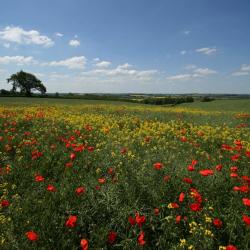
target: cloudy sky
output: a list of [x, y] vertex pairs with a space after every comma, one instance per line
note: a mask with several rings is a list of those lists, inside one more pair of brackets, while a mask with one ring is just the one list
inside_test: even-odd
[[163, 93], [250, 93], [250, 0], [244, 0], [128, 0], [24, 0], [1, 1], [0, 12], [0, 88], [11, 89], [5, 80], [11, 74], [21, 70], [33, 73], [43, 81], [49, 92], [109, 92], [113, 93], [126, 92]]

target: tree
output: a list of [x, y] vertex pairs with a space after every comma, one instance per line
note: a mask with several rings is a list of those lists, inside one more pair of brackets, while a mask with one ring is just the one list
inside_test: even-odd
[[19, 88], [21, 93], [23, 93], [27, 96], [31, 96], [31, 91], [34, 90], [41, 92], [41, 94], [45, 94], [46, 92], [46, 88], [42, 83], [35, 75], [25, 72], [21, 70], [21, 71], [11, 75], [10, 78], [7, 79], [7, 82], [12, 84], [12, 92], [16, 93], [17, 89]]

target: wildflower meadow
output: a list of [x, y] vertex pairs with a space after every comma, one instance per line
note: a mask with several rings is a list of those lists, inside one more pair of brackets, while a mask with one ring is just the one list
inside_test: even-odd
[[[250, 151], [249, 108], [241, 109], [241, 105], [245, 107], [250, 107], [249, 99], [242, 105], [241, 100], [217, 101], [203, 105], [187, 104], [174, 107], [162, 107], [147, 105], [91, 101], [32, 99], [28, 101], [24, 98], [4, 98], [0, 102], [0, 249], [83, 249], [138, 249], [239, 250], [250, 250]], [[224, 108], [213, 109], [215, 102], [219, 105], [224, 102]]]

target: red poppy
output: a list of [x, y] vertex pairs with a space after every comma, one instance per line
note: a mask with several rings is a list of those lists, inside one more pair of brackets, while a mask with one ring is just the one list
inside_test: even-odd
[[51, 192], [55, 192], [56, 190], [56, 189], [53, 185], [49, 184], [47, 187], [47, 190]]
[[139, 213], [136, 213], [136, 215], [135, 220], [139, 227], [143, 227], [142, 226], [146, 221], [146, 217], [144, 215], [142, 216], [139, 215]]
[[88, 250], [89, 244], [87, 239], [81, 239], [80, 243], [81, 249], [82, 250]]
[[219, 171], [223, 170], [222, 169], [222, 165], [220, 164], [216, 166], [216, 170]]
[[41, 175], [36, 175], [35, 177], [35, 181], [38, 182], [43, 182], [44, 181], [44, 177]]
[[185, 194], [182, 192], [179, 196], [179, 202], [183, 202], [185, 197]]
[[98, 181], [100, 184], [104, 184], [106, 181], [106, 179], [104, 178], [99, 178]]
[[80, 195], [86, 192], [86, 189], [83, 187], [78, 187], [77, 189], [76, 187], [75, 193], [78, 195]]
[[188, 171], [195, 171], [194, 165], [189, 165], [187, 168]]
[[90, 146], [86, 149], [90, 152], [93, 152], [94, 151], [94, 147], [92, 146]]
[[75, 153], [71, 153], [70, 156], [71, 160], [74, 160], [76, 158], [76, 154]]
[[242, 220], [243, 218], [243, 223], [244, 221], [246, 225], [250, 226], [250, 217], [246, 216], [248, 215], [243, 215]]
[[111, 167], [109, 167], [107, 173], [108, 171], [108, 174], [112, 175], [114, 173], [114, 169]]
[[176, 220], [176, 224], [180, 223], [181, 219], [181, 215], [177, 215], [176, 218], [175, 222]]
[[68, 227], [72, 228], [76, 226], [77, 218], [77, 216], [72, 215], [71, 214], [65, 224], [66, 227]]
[[230, 176], [232, 178], [237, 178], [238, 176], [238, 174], [236, 173], [231, 173]]
[[25, 233], [26, 237], [31, 241], [37, 241], [38, 239], [39, 238], [37, 233], [33, 231], [29, 231]]
[[249, 157], [250, 157], [250, 151], [246, 151], [246, 156]]
[[154, 214], [157, 215], [159, 215], [160, 211], [160, 209], [159, 208], [155, 208], [154, 210]]
[[68, 168], [71, 168], [73, 166], [73, 162], [68, 162], [64, 165]]
[[206, 169], [204, 170], [200, 170], [199, 173], [203, 176], [207, 176], [215, 174], [214, 173], [214, 171], [210, 169]]
[[183, 178], [183, 182], [185, 182], [189, 184], [193, 184], [191, 183], [193, 182], [191, 178]]
[[238, 161], [239, 157], [240, 159], [240, 154], [236, 154], [232, 156], [231, 155], [231, 160], [234, 161]]
[[183, 136], [183, 137], [180, 138], [181, 142], [187, 142], [187, 138]]
[[244, 193], [248, 193], [250, 190], [250, 188], [247, 186], [237, 186], [233, 187], [234, 192], [235, 191], [239, 191]]
[[217, 218], [216, 217], [213, 221], [214, 226], [217, 228], [221, 228], [223, 224], [221, 220]]
[[246, 198], [243, 198], [242, 200], [244, 205], [247, 206], [249, 206], [250, 208], [250, 199]]
[[3, 207], [8, 207], [10, 204], [11, 203], [7, 200], [2, 200], [1, 205]]
[[195, 166], [198, 162], [197, 160], [192, 160], [191, 165]]
[[115, 242], [117, 237], [117, 233], [113, 231], [111, 231], [110, 233], [109, 231], [108, 238], [108, 243], [110, 244], [114, 244], [114, 242]]
[[227, 247], [226, 245], [226, 250], [237, 250], [237, 248], [233, 245], [228, 245]]
[[170, 203], [171, 208], [175, 208], [173, 209], [179, 208], [179, 205], [176, 203]]
[[238, 171], [238, 167], [236, 166], [234, 166], [229, 169], [233, 172], [237, 172]]
[[159, 162], [155, 162], [157, 163], [154, 163], [153, 167], [154, 165], [154, 169], [159, 170], [163, 167], [163, 164]]
[[137, 241], [140, 246], [142, 246], [146, 244], [146, 241], [144, 240], [145, 234], [144, 232], [140, 232], [139, 237], [138, 235]]
[[136, 220], [131, 216], [130, 217], [129, 215], [128, 220], [132, 227], [133, 226], [136, 224]]
[[199, 203], [191, 203], [193, 204], [189, 204], [191, 205], [189, 206], [192, 211], [196, 212], [201, 210], [201, 204]]

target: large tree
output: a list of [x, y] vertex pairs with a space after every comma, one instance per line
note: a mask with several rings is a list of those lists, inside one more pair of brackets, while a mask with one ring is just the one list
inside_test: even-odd
[[45, 94], [46, 92], [46, 88], [42, 83], [35, 75], [25, 72], [21, 70], [21, 71], [11, 75], [10, 78], [7, 79], [7, 82], [12, 84], [12, 91], [15, 92], [18, 90], [16, 89], [20, 89], [20, 92], [25, 94], [27, 96], [31, 96], [31, 94], [32, 90], [36, 90], [40, 92], [42, 93], [40, 94]]

